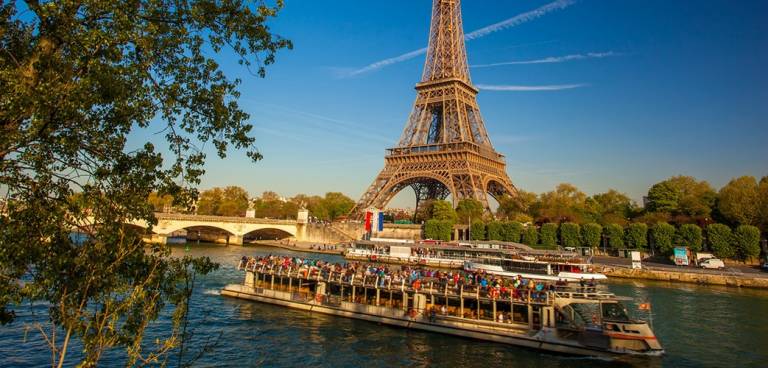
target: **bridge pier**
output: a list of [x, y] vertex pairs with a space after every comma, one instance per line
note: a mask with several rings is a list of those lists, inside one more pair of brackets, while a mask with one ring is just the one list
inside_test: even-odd
[[228, 238], [227, 244], [230, 245], [238, 245], [242, 246], [243, 244], [243, 236], [237, 235], [229, 235]]

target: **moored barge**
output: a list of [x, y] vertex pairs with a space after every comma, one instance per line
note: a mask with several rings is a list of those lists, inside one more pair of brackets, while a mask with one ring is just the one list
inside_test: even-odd
[[244, 264], [245, 283], [226, 285], [221, 294], [225, 296], [289, 307], [296, 309], [370, 321], [389, 325], [448, 334], [572, 355], [610, 357], [631, 354], [659, 355], [664, 352], [648, 323], [630, 318], [619, 297], [603, 291], [577, 289], [501, 291], [497, 288], [424, 278], [411, 282], [407, 279], [366, 272], [325, 264], [270, 262]]

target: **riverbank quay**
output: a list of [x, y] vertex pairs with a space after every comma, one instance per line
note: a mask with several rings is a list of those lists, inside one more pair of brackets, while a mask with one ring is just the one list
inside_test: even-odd
[[[343, 244], [320, 244], [311, 242], [289, 241], [286, 240], [280, 241], [259, 240], [248, 244], [280, 248], [293, 251], [308, 253], [335, 255], [343, 255], [345, 248]], [[324, 245], [326, 247], [333, 247], [333, 249], [323, 249]]]
[[703, 285], [714, 285], [723, 286], [768, 289], [768, 275], [764, 276], [750, 275], [740, 273], [728, 272], [721, 272], [702, 270], [679, 270], [668, 268], [655, 268], [645, 267], [641, 269], [635, 269], [614, 265], [604, 265], [596, 264], [596, 270], [610, 277], [630, 279], [638, 279], [662, 281], [688, 283]]

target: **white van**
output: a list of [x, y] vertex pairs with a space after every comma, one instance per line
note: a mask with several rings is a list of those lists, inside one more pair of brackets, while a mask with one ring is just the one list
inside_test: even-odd
[[699, 265], [700, 267], [708, 269], [721, 269], [725, 268], [724, 262], [722, 260], [715, 258], [710, 258], [706, 259], [700, 260]]

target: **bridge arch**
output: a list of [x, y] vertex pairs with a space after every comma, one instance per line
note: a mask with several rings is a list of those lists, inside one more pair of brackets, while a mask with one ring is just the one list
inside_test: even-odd
[[255, 229], [244, 234], [243, 235], [244, 241], [255, 240], [283, 240], [289, 238], [297, 236], [289, 231], [275, 227], [262, 227], [264, 228]]

